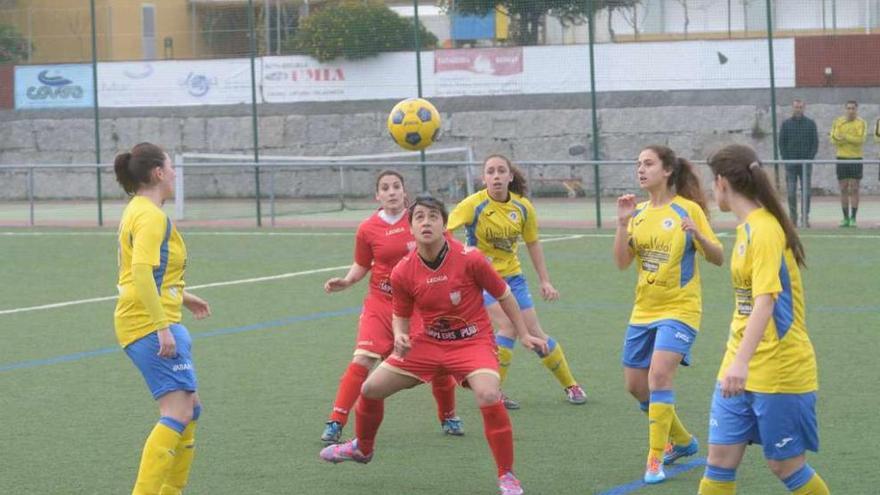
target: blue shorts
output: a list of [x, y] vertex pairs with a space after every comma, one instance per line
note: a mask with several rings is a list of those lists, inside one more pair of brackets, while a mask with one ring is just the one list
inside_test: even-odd
[[[522, 274], [518, 274], [502, 278], [506, 281], [518, 303], [521, 310], [533, 308], [534, 304], [525, 278]], [[485, 291], [483, 293], [485, 307], [498, 302], [492, 295]]]
[[170, 330], [176, 342], [177, 355], [173, 358], [165, 358], [158, 356], [159, 344], [157, 332], [153, 332], [130, 344], [125, 348], [125, 352], [141, 372], [155, 400], [170, 392], [180, 390], [195, 392], [197, 388], [197, 380], [191, 354], [192, 344], [188, 330], [182, 324], [170, 324]]
[[673, 351], [682, 355], [681, 365], [689, 366], [691, 357], [690, 350], [697, 335], [697, 331], [682, 322], [675, 320], [660, 320], [647, 325], [628, 325], [623, 346], [622, 362], [625, 367], [645, 369], [649, 368], [654, 350]]
[[766, 459], [779, 461], [789, 459], [804, 454], [805, 450], [818, 451], [819, 444], [817, 418], [815, 409], [816, 392], [797, 394], [773, 394], [748, 392], [729, 398], [723, 398], [719, 383], [713, 395], [710, 415], [709, 444], [730, 445], [746, 443], [762, 444]]

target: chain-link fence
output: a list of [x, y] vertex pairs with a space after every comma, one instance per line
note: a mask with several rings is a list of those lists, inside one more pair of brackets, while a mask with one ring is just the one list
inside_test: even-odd
[[[20, 167], [0, 170], [5, 186], [2, 200], [16, 218], [33, 204], [37, 224], [84, 209], [93, 213], [81, 221], [103, 224], [123, 199], [107, 168], [113, 157], [139, 141], [154, 141], [178, 156], [190, 156], [187, 216], [202, 201], [205, 219], [242, 218], [254, 223], [304, 212], [343, 211], [371, 201], [367, 171], [338, 179], [344, 167], [317, 159], [330, 156], [345, 164], [353, 156], [383, 157], [401, 150], [388, 138], [384, 120], [394, 101], [415, 95], [432, 99], [443, 116], [443, 136], [433, 148], [469, 150], [426, 159], [463, 171], [489, 153], [502, 153], [527, 166], [534, 196], [579, 201], [592, 224], [601, 225], [603, 200], [636, 187], [630, 168], [609, 163], [631, 163], [645, 144], [667, 144], [683, 156], [699, 161], [723, 144], [735, 142], [753, 145], [764, 160], [876, 159], [880, 144], [880, 105], [875, 101], [880, 79], [880, 0], [442, 0], [438, 2], [344, 2], [305, 0], [156, 0], [146, 3], [123, 0], [0, 0], [0, 164]], [[841, 190], [860, 190], [869, 205], [880, 192], [875, 162], [865, 162], [857, 186], [839, 180], [836, 166], [821, 165], [798, 174], [797, 161], [774, 168], [782, 194], [788, 189], [833, 204]], [[441, 174], [441, 165], [412, 167], [411, 190], [422, 185], [453, 199], [457, 173]], [[419, 161], [418, 153], [409, 158], [377, 158], [380, 163]], [[475, 169], [462, 181], [479, 187]], [[329, 184], [339, 184], [340, 191], [324, 194]], [[226, 155], [221, 164], [204, 157]]]

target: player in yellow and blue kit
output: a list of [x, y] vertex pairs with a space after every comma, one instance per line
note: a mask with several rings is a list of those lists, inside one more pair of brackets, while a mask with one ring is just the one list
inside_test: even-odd
[[624, 341], [622, 361], [627, 389], [639, 402], [642, 410], [649, 415], [649, 451], [644, 481], [649, 484], [662, 482], [665, 478], [662, 464], [669, 464], [682, 457], [693, 455], [698, 451], [698, 441], [684, 427], [676, 413], [673, 379], [679, 364], [689, 365], [691, 348], [697, 336], [702, 312], [700, 271], [695, 256], [699, 254], [715, 265], [723, 264], [723, 250], [708, 221], [705, 197], [692, 165], [665, 146], [653, 145], [642, 150], [638, 158], [637, 171], [640, 187], [649, 194], [649, 200], [637, 205], [632, 194], [618, 197], [618, 224], [613, 248], [616, 264], [623, 271], [635, 260], [639, 275], [635, 293], [635, 302]]
[[699, 488], [699, 495], [731, 495], [736, 493], [735, 475], [748, 443], [761, 444], [769, 467], [790, 492], [799, 495], [826, 495], [830, 493], [824, 481], [806, 462], [805, 450], [817, 451], [819, 444], [815, 405], [818, 386], [815, 354], [805, 324], [804, 291], [799, 267], [804, 265], [804, 251], [793, 224], [785, 214], [770, 180], [762, 168], [753, 149], [743, 145], [729, 145], [710, 157], [709, 164], [715, 176], [714, 191], [721, 211], [732, 211], [740, 222], [731, 258], [731, 270], [735, 303], [728, 341], [711, 404], [707, 468]]
[[161, 416], [145, 443], [133, 495], [179, 495], [186, 486], [193, 457], [195, 425], [201, 411], [191, 349], [191, 338], [186, 328], [181, 324], [181, 305], [185, 306], [199, 319], [210, 316], [210, 307], [205, 301], [183, 290], [187, 253], [182, 237], [161, 208], [165, 200], [173, 196], [175, 173], [170, 158], [159, 146], [141, 142], [130, 151], [116, 156], [114, 167], [117, 180], [131, 198], [123, 213], [118, 232], [119, 297], [114, 316], [114, 323], [117, 339], [129, 357], [141, 372], [154, 399], [158, 401]]
[[[525, 196], [527, 189], [526, 180], [519, 170], [503, 155], [491, 155], [483, 163], [483, 178], [486, 188], [466, 198], [456, 206], [450, 215], [448, 226], [450, 232], [465, 226], [468, 246], [475, 246], [490, 259], [493, 267], [508, 284], [516, 297], [530, 334], [548, 341], [549, 353], [538, 353], [544, 365], [555, 377], [565, 391], [568, 402], [575, 404], [585, 404], [586, 394], [574, 378], [560, 344], [544, 332], [539, 323], [530, 292], [517, 255], [519, 238], [525, 243], [531, 259], [540, 280], [541, 294], [544, 299], [550, 301], [558, 299], [559, 294], [550, 281], [538, 235], [537, 215], [532, 204]], [[512, 358], [516, 335], [514, 327], [502, 310], [497, 300], [485, 292], [484, 302], [495, 329], [502, 385], [506, 377]], [[517, 409], [519, 404], [506, 396], [502, 399], [507, 409]]]

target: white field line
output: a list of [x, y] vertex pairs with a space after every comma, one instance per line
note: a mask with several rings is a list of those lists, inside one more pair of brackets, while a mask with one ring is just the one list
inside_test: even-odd
[[[291, 272], [268, 276], [204, 284], [186, 287], [190, 290], [264, 282], [344, 269], [351, 265], [335, 266], [297, 272]], [[102, 297], [75, 300], [34, 306], [0, 310], [0, 315], [12, 314], [50, 309], [113, 300], [119, 296], [106, 296]], [[544, 236], [539, 242], [547, 243], [585, 238], [614, 238], [613, 234], [586, 233], [569, 235], [561, 234]], [[262, 233], [258, 232], [250, 233], [219, 232], [213, 233], [191, 233], [187, 235], [199, 234], [204, 235], [234, 235], [238, 234], [245, 235], [280, 235], [284, 234], [293, 235], [299, 234], [304, 235], [311, 235], [307, 233]], [[866, 235], [820, 235], [804, 235], [800, 237], [819, 238], [849, 238], [880, 239], [880, 236]], [[0, 232], [0, 235], [51, 235], [54, 233], [30, 233]], [[117, 235], [114, 233], [96, 232], [91, 234], [103, 234]], [[350, 235], [345, 233], [325, 233], [323, 234]], [[66, 233], [61, 232], [53, 234], [63, 235], [79, 233]], [[727, 237], [723, 233], [718, 236]]]
[[[247, 284], [290, 278], [319, 273], [341, 270], [348, 268], [350, 265], [336, 266], [295, 272], [291, 272], [268, 276], [226, 281], [190, 286], [186, 287], [189, 290]], [[13, 314], [51, 309], [114, 300], [119, 296], [105, 296], [100, 297], [76, 300], [33, 306], [16, 308], [4, 310], [0, 310], [0, 315]], [[541, 242], [553, 242], [569, 240], [585, 237], [588, 234], [579, 234], [560, 237], [542, 239]]]
[[[307, 275], [332, 271], [347, 269], [350, 265], [337, 266], [296, 272], [291, 272], [268, 276], [211, 283], [191, 286], [187, 287], [188, 290], [255, 283], [290, 278]], [[114, 300], [119, 296], [109, 296], [76, 300], [35, 306], [17, 308], [5, 310], [0, 310], [0, 315], [37, 311], [84, 304]]]

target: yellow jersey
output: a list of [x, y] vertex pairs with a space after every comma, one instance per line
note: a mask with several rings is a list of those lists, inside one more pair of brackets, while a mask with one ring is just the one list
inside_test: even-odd
[[518, 254], [518, 242], [520, 238], [527, 243], [537, 242], [538, 238], [537, 216], [534, 207], [528, 199], [513, 192], [509, 192], [509, 199], [504, 202], [495, 201], [489, 195], [487, 190], [483, 189], [461, 201], [453, 210], [450, 215], [447, 228], [452, 231], [464, 226], [466, 230], [466, 242], [468, 246], [476, 246], [491, 262], [493, 267], [500, 276], [505, 277], [516, 275], [522, 272]]
[[844, 116], [834, 119], [829, 135], [832, 143], [836, 148], [836, 157], [841, 158], [863, 158], [863, 148], [867, 135], [867, 123], [860, 117], [850, 121]]
[[763, 336], [749, 364], [749, 371], [745, 388], [749, 391], [764, 393], [807, 393], [818, 389], [817, 370], [815, 355], [805, 324], [804, 296], [801, 275], [792, 251], [787, 248], [784, 231], [774, 216], [763, 207], [748, 214], [745, 222], [737, 227], [737, 236], [731, 259], [731, 269], [735, 300], [735, 307], [726, 351], [718, 377], [720, 379], [731, 364], [740, 345], [756, 296], [770, 293], [776, 302]]
[[703, 248], [694, 238], [693, 234], [682, 230], [682, 221], [686, 218], [691, 218], [699, 231], [710, 242], [720, 245], [703, 210], [697, 203], [677, 195], [668, 204], [653, 208], [649, 202], [639, 203], [628, 224], [630, 249], [635, 256], [638, 272], [638, 280], [635, 291], [635, 302], [630, 319], [631, 324], [644, 325], [666, 319], [678, 320], [698, 331], [700, 325], [702, 309], [700, 272], [695, 254], [705, 255]]
[[[123, 347], [159, 329], [180, 321], [184, 284], [184, 275], [187, 253], [183, 239], [169, 218], [150, 199], [136, 195], [125, 208], [118, 230], [118, 284], [119, 296], [114, 315], [114, 323], [117, 339]], [[153, 278], [165, 315], [165, 321], [153, 321], [135, 288], [131, 267], [135, 264], [146, 264], [153, 267]]]

